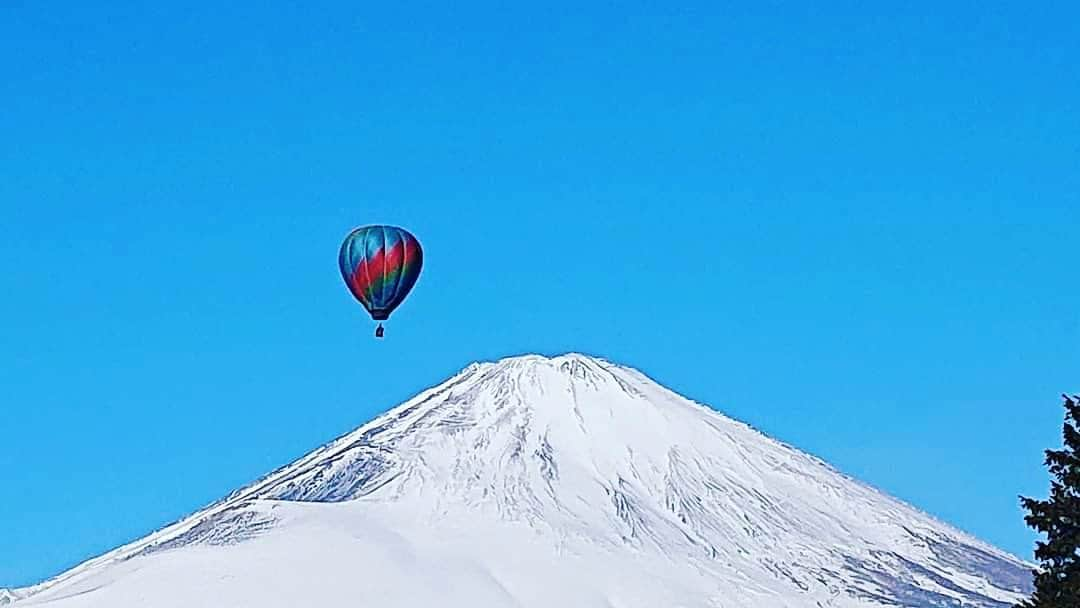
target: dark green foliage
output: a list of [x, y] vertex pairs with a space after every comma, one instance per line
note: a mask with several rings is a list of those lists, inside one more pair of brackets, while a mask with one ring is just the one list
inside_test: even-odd
[[1060, 450], [1046, 450], [1045, 462], [1052, 477], [1050, 495], [1046, 501], [1021, 497], [1022, 506], [1028, 511], [1025, 520], [1029, 526], [1046, 535], [1046, 541], [1036, 543], [1035, 557], [1041, 564], [1035, 575], [1035, 592], [1031, 599], [1019, 604], [1020, 608], [1080, 608], [1080, 428], [1080, 397], [1065, 397], [1064, 447]]

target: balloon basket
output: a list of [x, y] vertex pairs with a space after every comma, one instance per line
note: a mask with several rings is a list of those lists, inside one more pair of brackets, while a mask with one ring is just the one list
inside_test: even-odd
[[378, 338], [382, 338], [384, 335], [384, 329], [381, 323], [377, 326], [377, 327], [375, 331], [375, 336]]

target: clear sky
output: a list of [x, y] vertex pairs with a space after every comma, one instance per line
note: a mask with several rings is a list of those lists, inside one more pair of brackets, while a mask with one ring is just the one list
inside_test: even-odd
[[[0, 476], [0, 586], [31, 583], [182, 516], [348, 430], [474, 361], [527, 352], [583, 351], [625, 363], [1014, 553], [1030, 559], [1034, 535], [1024, 526], [1017, 494], [1046, 494], [1042, 449], [1060, 444], [1061, 393], [1080, 390], [1080, 12], [1075, 3], [915, 2], [889, 11], [859, 3], [597, 3], [539, 7], [460, 3], [257, 2], [36, 3], [16, 0], [0, 7]], [[335, 263], [340, 239], [355, 225], [382, 222], [406, 225], [421, 239], [428, 257], [418, 285], [376, 342], [371, 321], [345, 291]]]

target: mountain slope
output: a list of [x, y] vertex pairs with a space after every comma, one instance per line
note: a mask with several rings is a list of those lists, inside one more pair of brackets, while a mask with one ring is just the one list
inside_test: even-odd
[[15, 591], [16, 607], [245, 606], [414, 606], [429, 602], [452, 606], [876, 606], [1005, 608], [1030, 589], [1028, 565], [836, 471], [826, 464], [661, 387], [637, 371], [576, 353], [550, 359], [533, 355], [474, 365], [369, 423], [168, 528], [77, 567], [42, 585]]

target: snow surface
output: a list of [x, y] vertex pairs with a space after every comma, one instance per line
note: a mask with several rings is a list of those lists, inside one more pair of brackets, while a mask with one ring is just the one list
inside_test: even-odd
[[1030, 591], [1031, 566], [837, 471], [825, 463], [661, 387], [636, 370], [576, 353], [552, 358], [530, 355], [473, 365], [365, 425], [169, 527], [85, 563], [39, 585], [0, 593], [14, 608], [329, 607], [347, 606], [548, 607], [858, 607], [877, 606], [1006, 608]]

